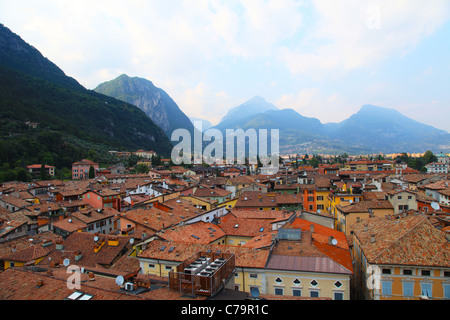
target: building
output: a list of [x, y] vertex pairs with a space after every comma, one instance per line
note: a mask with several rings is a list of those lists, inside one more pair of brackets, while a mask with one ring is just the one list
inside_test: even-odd
[[445, 173], [445, 174], [449, 172], [449, 165], [448, 163], [440, 162], [434, 162], [426, 165], [427, 172], [430, 173], [436, 173], [440, 174]]
[[361, 222], [354, 226], [352, 255], [355, 263], [355, 277], [354, 286], [359, 298], [369, 300], [431, 299], [435, 300], [450, 299], [450, 252], [449, 235], [435, 228], [425, 215], [417, 214], [395, 219], [390, 219], [374, 217]]
[[343, 206], [339, 205], [336, 206], [336, 229], [343, 232], [348, 236], [352, 235], [351, 234], [353, 225], [358, 222], [368, 219], [373, 216], [383, 217], [393, 216], [395, 212], [392, 204], [387, 200], [367, 200], [365, 201], [357, 202], [350, 205]]
[[111, 190], [107, 188], [100, 190], [92, 190], [86, 191], [81, 195], [81, 199], [86, 203], [90, 205], [95, 209], [104, 208], [113, 208], [120, 212], [121, 210], [121, 200], [120, 193]]
[[401, 189], [399, 190], [395, 190], [387, 192], [387, 199], [392, 205], [394, 209], [394, 214], [396, 215], [404, 211], [413, 210], [418, 210], [417, 197], [417, 193], [407, 189]]
[[[42, 164], [35, 164], [27, 166], [28, 172], [34, 176], [38, 176], [40, 174], [42, 166]], [[46, 174], [49, 176], [55, 176], [55, 167], [53, 166], [48, 165], [44, 165], [44, 169]]]
[[344, 233], [298, 218], [291, 223], [278, 230], [272, 250], [265, 268], [264, 279], [266, 286], [264, 293], [280, 296], [288, 296], [318, 298], [327, 298], [335, 300], [349, 300], [351, 292], [350, 284], [353, 273], [352, 260], [348, 244]]
[[72, 166], [72, 179], [75, 180], [85, 180], [89, 178], [89, 171], [91, 166], [93, 167], [95, 172], [99, 172], [99, 164], [94, 162], [87, 159], [83, 159], [82, 161], [73, 163]]
[[145, 158], [146, 159], [150, 159], [158, 154], [155, 153], [157, 152], [151, 151], [146, 151], [142, 149], [135, 151], [133, 154], [139, 157]]

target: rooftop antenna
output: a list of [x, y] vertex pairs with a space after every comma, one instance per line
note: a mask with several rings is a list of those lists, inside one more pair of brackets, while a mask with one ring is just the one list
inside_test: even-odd
[[124, 277], [120, 275], [116, 277], [115, 280], [116, 284], [119, 286], [123, 285], [124, 281]]
[[434, 202], [432, 204], [431, 202], [431, 207], [435, 210], [440, 210], [440, 205], [438, 203]]
[[70, 260], [67, 258], [63, 260], [63, 265], [66, 267], [70, 265]]
[[258, 288], [257, 287], [253, 287], [251, 290], [251, 294], [252, 298], [256, 298], [255, 299], [259, 297], [260, 293]]

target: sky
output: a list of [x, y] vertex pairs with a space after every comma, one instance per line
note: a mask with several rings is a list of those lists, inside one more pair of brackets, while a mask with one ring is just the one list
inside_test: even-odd
[[168, 93], [187, 116], [206, 119], [216, 125], [228, 110], [258, 95], [282, 109], [291, 108], [305, 116], [319, 119], [322, 123], [342, 121], [358, 111], [362, 105], [369, 104], [395, 109], [416, 120], [450, 132], [450, 0], [318, 0], [314, 1], [290, 0], [127, 0], [77, 0], [0, 0], [0, 22], [24, 39], [86, 88], [93, 89], [100, 83], [111, 80], [122, 74], [146, 78]]

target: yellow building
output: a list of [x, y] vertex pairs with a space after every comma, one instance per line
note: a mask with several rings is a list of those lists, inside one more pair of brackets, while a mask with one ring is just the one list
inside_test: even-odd
[[21, 250], [17, 250], [10, 254], [3, 257], [2, 259], [4, 263], [4, 270], [5, 270], [11, 267], [20, 267], [26, 265], [36, 265], [40, 262], [50, 253], [50, 249], [47, 248], [52, 245], [52, 241], [47, 241], [40, 244], [33, 245]]
[[217, 201], [213, 200], [209, 200], [205, 198], [201, 198], [193, 196], [188, 195], [184, 195], [179, 197], [190, 202], [194, 205], [196, 206], [200, 206], [203, 210], [208, 211], [212, 210], [213, 206]]
[[449, 254], [450, 250], [449, 235], [435, 228], [425, 215], [410, 215], [393, 219], [389, 219], [377, 217], [370, 218], [355, 225], [353, 229], [353, 247], [352, 251], [355, 275], [354, 280], [354, 287], [360, 298], [370, 300], [405, 300], [422, 299], [445, 300], [450, 299], [450, 263]]
[[341, 206], [340, 204], [335, 207], [336, 211], [335, 215], [336, 221], [336, 230], [344, 232], [347, 236], [351, 236], [352, 226], [356, 223], [368, 219], [373, 216], [382, 217], [394, 216], [394, 208], [391, 203], [387, 200], [366, 200], [364, 201], [356, 202], [349, 205]]

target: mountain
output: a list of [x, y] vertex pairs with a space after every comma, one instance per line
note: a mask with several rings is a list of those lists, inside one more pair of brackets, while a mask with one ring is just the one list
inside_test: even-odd
[[[225, 137], [226, 129], [279, 129], [280, 153], [321, 153], [338, 154], [343, 152], [352, 153], [368, 153], [423, 152], [427, 150], [450, 150], [450, 135], [446, 132], [410, 119], [396, 110], [369, 105], [365, 105], [356, 113], [347, 119], [339, 123], [332, 123], [322, 124], [318, 119], [305, 117], [301, 115], [292, 109], [284, 109], [280, 110], [275, 107], [268, 110], [262, 109], [259, 113], [255, 107], [249, 107], [249, 115], [243, 116], [246, 112], [245, 105], [254, 106], [251, 100], [231, 110], [238, 110], [240, 115], [222, 120], [215, 128], [221, 130]], [[262, 102], [261, 98], [257, 99]]]
[[[109, 150], [134, 150], [141, 149], [153, 150], [163, 155], [170, 155], [172, 145], [162, 130], [136, 106], [84, 88], [75, 80], [67, 76], [54, 63], [43, 57], [39, 51], [26, 43], [17, 35], [1, 24], [0, 27], [0, 162], [12, 166], [19, 162], [32, 163], [46, 162], [57, 167], [71, 167], [71, 163], [89, 155], [96, 161], [107, 159]], [[32, 126], [30, 122], [37, 125]]]
[[255, 97], [240, 105], [229, 110], [229, 112], [222, 118], [221, 123], [225, 123], [225, 124], [229, 121], [234, 121], [249, 117], [250, 116], [262, 113], [269, 110], [279, 110], [276, 106], [268, 102], [263, 98], [259, 96], [255, 96]]
[[154, 86], [152, 82], [146, 79], [135, 77], [130, 77], [124, 74], [115, 79], [101, 84], [96, 87], [94, 91], [125, 101], [138, 107], [160, 127], [166, 134], [170, 138], [174, 130], [181, 128], [187, 129], [188, 131], [193, 132], [193, 125], [189, 119], [180, 109], [170, 96], [163, 90]]
[[84, 88], [74, 79], [65, 75], [65, 73], [57, 66], [52, 62], [46, 58], [35, 48], [13, 33], [1, 23], [0, 25], [0, 64], [23, 74], [39, 78], [43, 80], [69, 88], [77, 90], [83, 90]]
[[428, 149], [439, 149], [448, 145], [450, 135], [447, 132], [419, 122], [412, 119], [402, 114], [397, 110], [370, 105], [364, 105], [358, 112], [340, 123], [326, 124], [325, 127], [328, 134], [346, 145], [375, 152], [398, 152], [404, 150], [408, 150], [408, 152], [422, 152]]
[[197, 129], [199, 129], [196, 125], [197, 122], [199, 122], [201, 123], [202, 131], [208, 130], [208, 129], [212, 127], [212, 125], [210, 121], [203, 119], [191, 117], [189, 119]]

